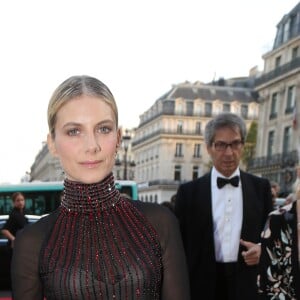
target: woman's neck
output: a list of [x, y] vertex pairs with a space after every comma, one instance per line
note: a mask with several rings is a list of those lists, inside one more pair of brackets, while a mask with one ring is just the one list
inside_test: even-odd
[[87, 184], [71, 181], [65, 178], [64, 185], [64, 191], [62, 199], [61, 205], [69, 211], [87, 213], [89, 213], [99, 209], [101, 210], [110, 207], [119, 201], [120, 195], [119, 191], [115, 188], [115, 184], [113, 175], [112, 173], [100, 182], [91, 184]]

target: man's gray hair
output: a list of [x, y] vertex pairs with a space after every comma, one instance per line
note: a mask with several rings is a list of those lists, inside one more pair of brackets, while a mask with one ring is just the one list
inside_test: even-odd
[[241, 141], [244, 143], [245, 141], [247, 132], [245, 123], [243, 119], [237, 115], [232, 113], [221, 113], [214, 118], [210, 120], [207, 124], [205, 128], [204, 139], [205, 137], [205, 143], [209, 146], [211, 146], [214, 141], [215, 134], [218, 129], [225, 128], [230, 128], [236, 131], [237, 129], [240, 133], [241, 137]]

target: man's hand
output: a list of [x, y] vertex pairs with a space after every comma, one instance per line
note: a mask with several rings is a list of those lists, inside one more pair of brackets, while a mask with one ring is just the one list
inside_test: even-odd
[[261, 248], [260, 244], [253, 243], [248, 241], [245, 241], [241, 239], [240, 242], [240, 244], [246, 248], [247, 250], [241, 253], [243, 257], [246, 264], [250, 266], [258, 264], [259, 262], [260, 257], [261, 253]]

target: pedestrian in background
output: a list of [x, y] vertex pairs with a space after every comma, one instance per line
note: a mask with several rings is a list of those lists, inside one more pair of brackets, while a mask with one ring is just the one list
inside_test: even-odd
[[268, 179], [260, 178], [240, 170], [239, 165], [243, 150], [246, 136], [246, 127], [244, 121], [236, 115], [231, 113], [222, 113], [208, 122], [205, 129], [205, 143], [213, 165], [211, 171], [200, 178], [190, 182], [180, 185], [177, 194], [175, 212], [179, 220], [188, 266], [192, 300], [254, 300], [258, 297], [256, 281], [257, 277], [257, 266], [260, 255], [260, 236], [269, 213], [272, 209], [271, 187]]
[[14, 194], [13, 192], [12, 198], [13, 208], [9, 215], [8, 219], [4, 225], [1, 231], [4, 236], [8, 239], [8, 244], [9, 248], [13, 248], [14, 247], [14, 243], [17, 232], [22, 229], [28, 224], [28, 220], [25, 215], [25, 198], [23, 194], [19, 192], [15, 192]]
[[[25, 199], [24, 195], [20, 192], [16, 192], [12, 194], [12, 200], [13, 208], [9, 215], [9, 217], [3, 227], [1, 231], [2, 235], [8, 239], [7, 246], [5, 250], [7, 261], [2, 263], [7, 264], [7, 268], [10, 272], [10, 266], [9, 268], [11, 262], [14, 245], [15, 240], [17, 233], [21, 230], [28, 224], [28, 220], [25, 215]], [[9, 286], [11, 283], [9, 277]], [[4, 268], [4, 265], [1, 266]]]
[[173, 214], [157, 204], [134, 201], [122, 196], [116, 188], [112, 171], [115, 164], [115, 158], [121, 143], [121, 130], [118, 126], [118, 118], [117, 107], [113, 96], [107, 86], [97, 79], [89, 76], [73, 76], [62, 83], [54, 92], [48, 107], [48, 147], [50, 152], [59, 159], [65, 174], [64, 191], [60, 207], [55, 211], [24, 230], [16, 239], [12, 265], [13, 294], [15, 300], [64, 299], [147, 300], [189, 300], [189, 291], [185, 258], [177, 220]]

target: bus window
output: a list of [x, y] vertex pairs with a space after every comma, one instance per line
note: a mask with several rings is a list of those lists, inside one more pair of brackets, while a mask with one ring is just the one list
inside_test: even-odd
[[[60, 204], [64, 186], [63, 187], [63, 182], [31, 182], [29, 183], [25, 183], [6, 185], [0, 185], [0, 214], [2, 215], [9, 214], [12, 209], [12, 202], [11, 197], [14, 192], [19, 192], [23, 193], [25, 197], [26, 209], [27, 214], [38, 215], [42, 215], [47, 214], [53, 211], [58, 208]], [[138, 200], [138, 193], [137, 186], [136, 182], [127, 180], [116, 180], [116, 187], [121, 193], [125, 193], [133, 200]]]
[[128, 180], [116, 180], [116, 187], [120, 192], [122, 194], [126, 194], [133, 200], [138, 200], [138, 191], [136, 182]]
[[60, 204], [61, 196], [63, 189], [63, 182], [33, 182], [31, 183], [26, 183], [16, 184], [0, 185], [0, 214], [9, 214], [12, 209], [12, 200], [11, 200], [13, 192], [20, 192], [24, 195], [25, 199], [26, 214], [39, 215], [47, 214], [55, 210]]

